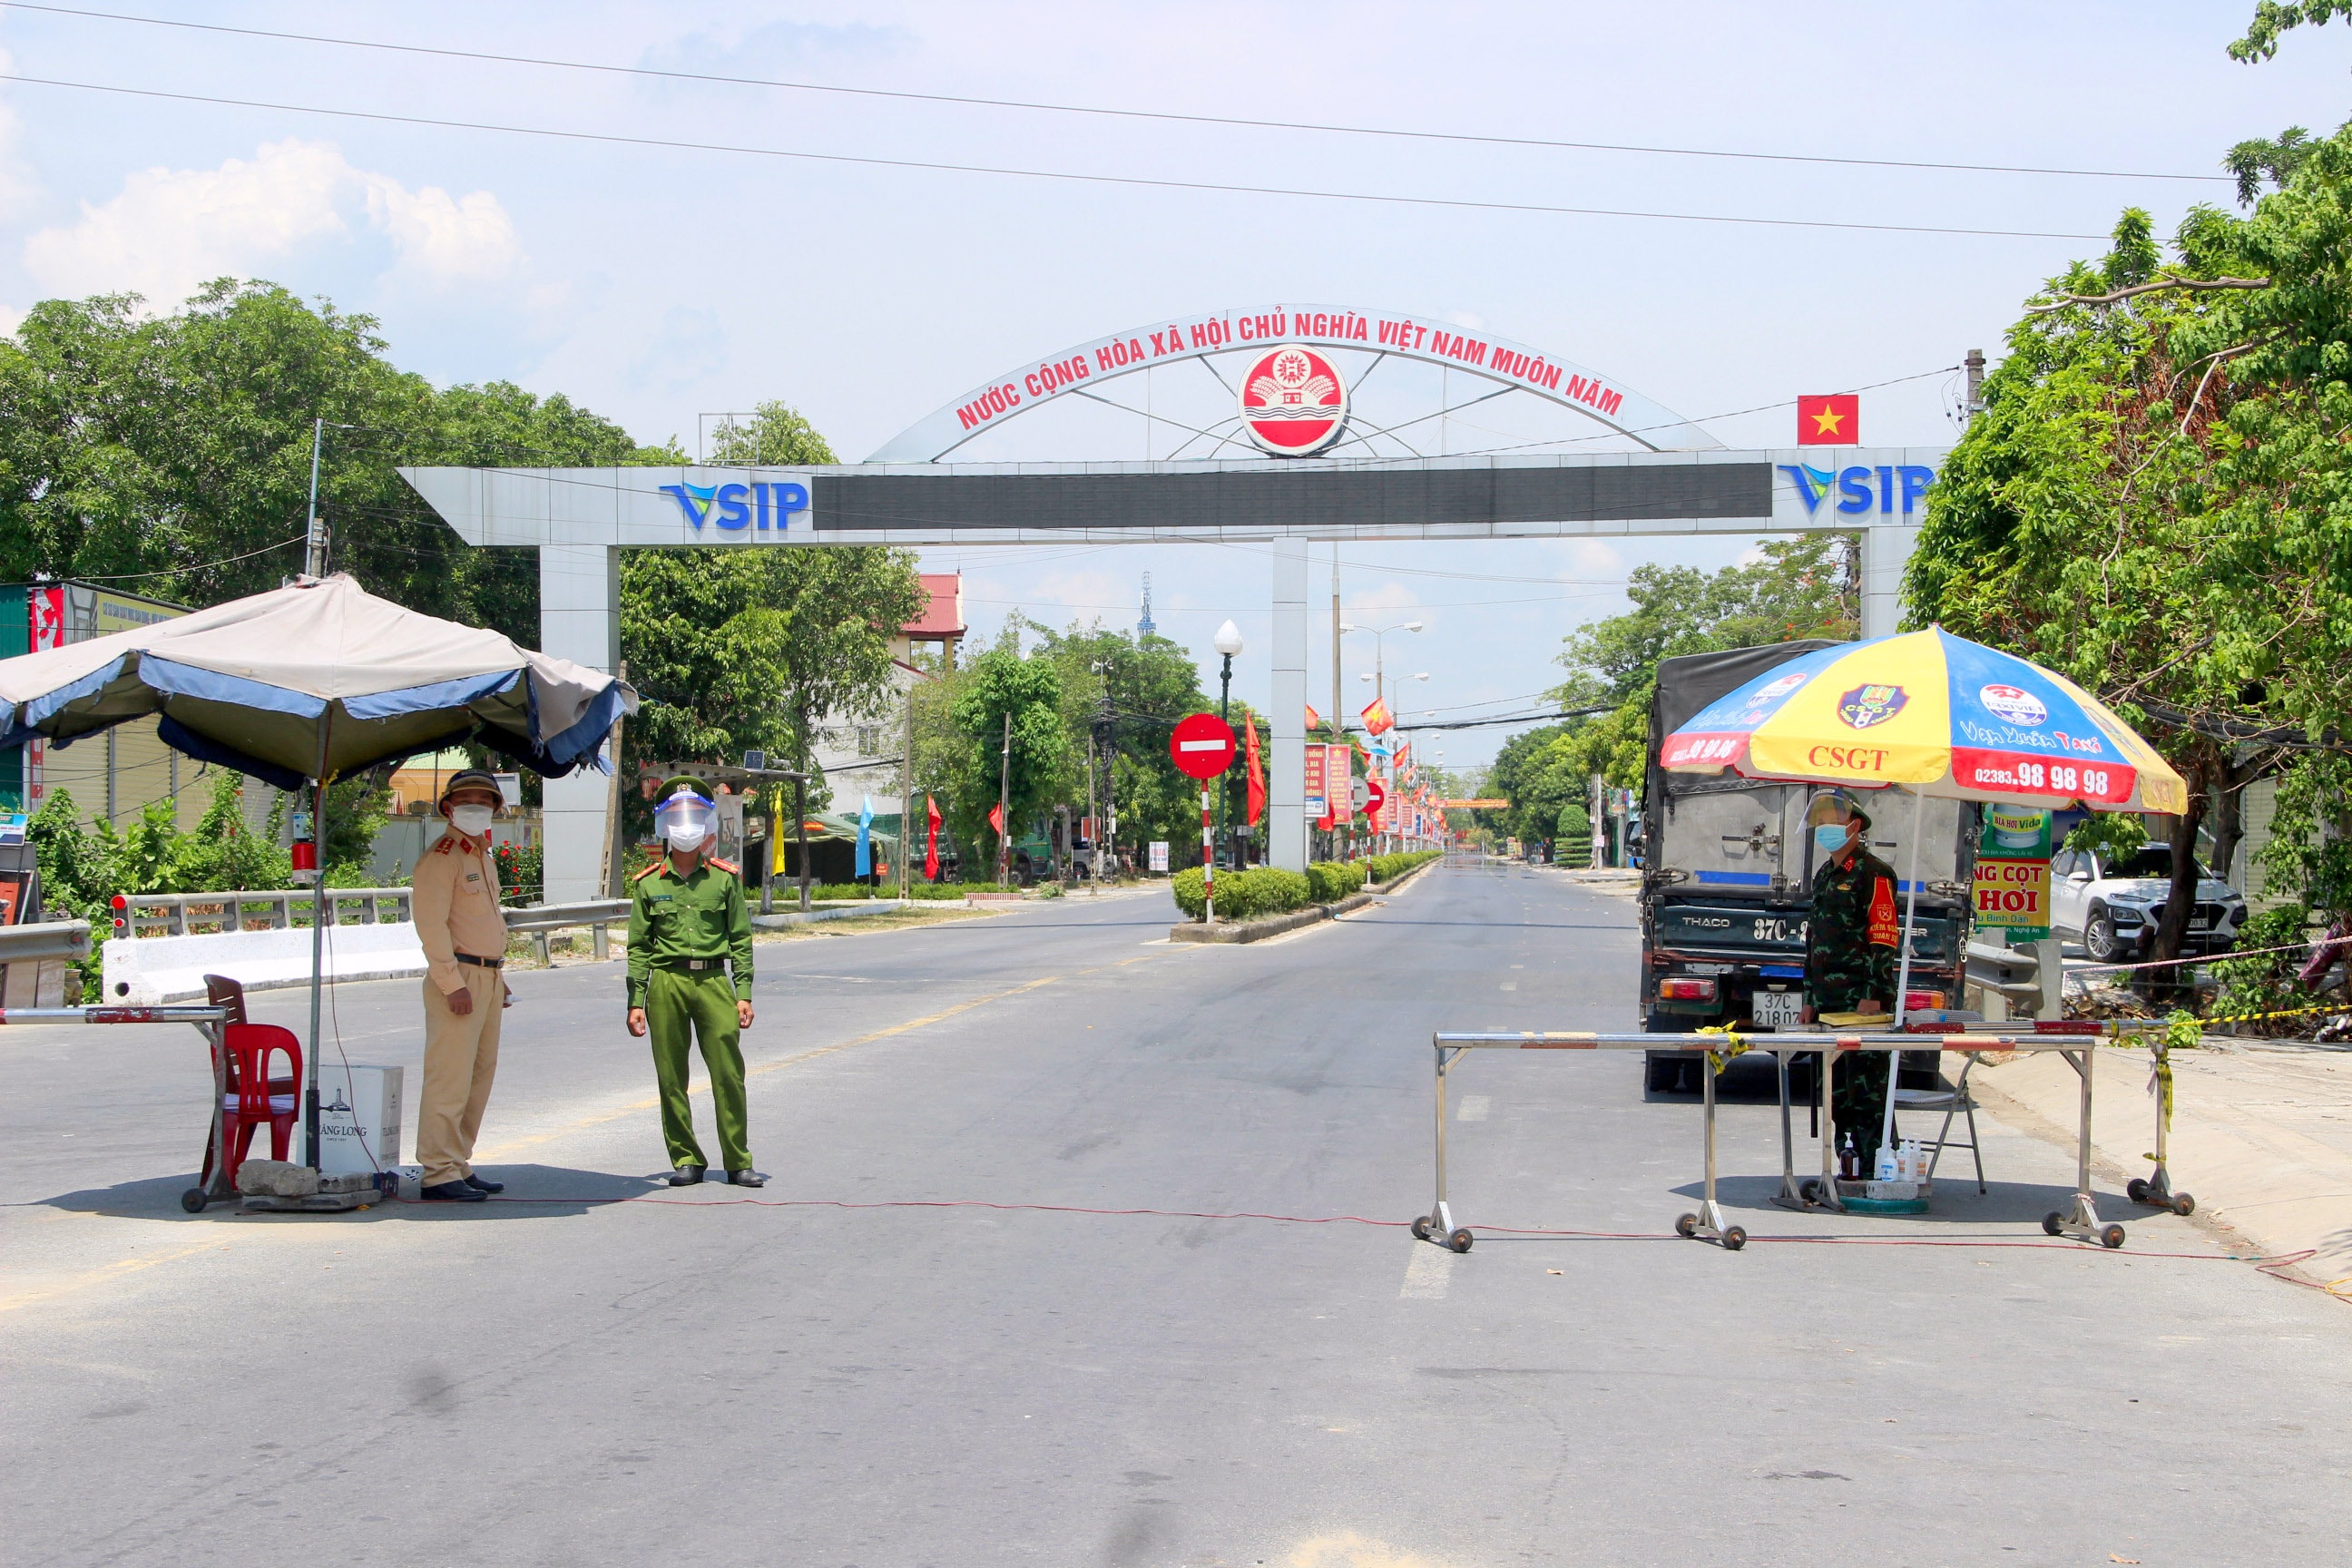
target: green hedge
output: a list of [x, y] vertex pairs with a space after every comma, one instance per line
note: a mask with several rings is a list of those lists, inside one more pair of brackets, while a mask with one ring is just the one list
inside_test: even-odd
[[1322, 905], [1336, 902], [1360, 890], [1366, 879], [1366, 868], [1361, 862], [1327, 862], [1309, 864], [1307, 873], [1313, 901]]
[[1371, 857], [1366, 863], [1370, 868], [1370, 881], [1377, 883], [1393, 881], [1416, 867], [1441, 858], [1442, 850], [1413, 851]]
[[[998, 884], [932, 883], [918, 879], [910, 884], [906, 897], [918, 900], [960, 900], [971, 892], [1019, 891]], [[812, 885], [812, 900], [838, 901], [875, 899], [893, 900], [900, 897], [894, 881], [877, 889], [863, 883]], [[781, 879], [776, 884], [776, 899], [797, 899], [797, 882]]]
[[[1262, 867], [1247, 870], [1221, 872], [1216, 879], [1217, 911], [1220, 921], [1239, 921], [1303, 909], [1313, 901], [1307, 877], [1298, 873]], [[1190, 921], [1203, 920], [1202, 870], [1196, 867], [1177, 873], [1171, 879], [1171, 890], [1180, 908]]]

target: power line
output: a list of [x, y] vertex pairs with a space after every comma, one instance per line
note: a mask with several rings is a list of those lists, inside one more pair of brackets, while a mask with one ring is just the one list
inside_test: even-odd
[[205, 571], [249, 559], [291, 544], [303, 542], [308, 535], [299, 534], [289, 539], [228, 558], [144, 572], [112, 574], [100, 576], [76, 573], [68, 574], [70, 581], [94, 583], [121, 581], [183, 574]]
[[1732, 225], [1739, 226], [1958, 237], [2105, 241], [2105, 234], [2015, 230], [1604, 208], [1342, 191], [917, 160], [596, 132], [268, 101], [0, 73], [1, 81], [142, 99], [240, 108], [349, 120], [653, 149], [702, 152], [847, 165], [974, 174], [1135, 188], [1288, 197], [1396, 206]]
[[2231, 184], [2232, 176], [1816, 155], [1640, 144], [1622, 144], [1470, 132], [1427, 131], [1313, 121], [1295, 121], [909, 91], [602, 63], [263, 29], [36, 4], [15, 4], [15, 9], [84, 18], [385, 52], [691, 83], [751, 87], [861, 98], [1185, 124], [1510, 147], [1838, 166], [2068, 177]]

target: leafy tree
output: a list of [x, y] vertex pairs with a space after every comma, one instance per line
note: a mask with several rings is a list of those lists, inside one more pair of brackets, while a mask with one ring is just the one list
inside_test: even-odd
[[804, 416], [784, 402], [772, 400], [759, 403], [748, 426], [724, 421], [711, 432], [710, 463], [724, 466], [795, 467], [833, 464], [838, 460], [823, 437]]
[[1803, 638], [1849, 639], [1859, 633], [1858, 542], [1849, 533], [1819, 533], [1762, 542], [1755, 561], [1709, 573], [1695, 568], [1644, 564], [1631, 574], [1626, 592], [1633, 608], [1570, 633], [1559, 658], [1570, 678], [1549, 695], [1563, 708], [1597, 710], [1561, 725], [1523, 733], [1504, 745], [1489, 778], [1490, 790], [1513, 803], [1490, 826], [1524, 840], [1556, 838], [1566, 809], [1582, 810], [1592, 774], [1617, 787], [1639, 787], [1645, 764], [1649, 706], [1661, 658]]
[[398, 464], [595, 464], [677, 454], [641, 449], [619, 427], [558, 397], [540, 398], [507, 384], [442, 390], [390, 365], [373, 319], [308, 305], [276, 285], [220, 279], [173, 314], [147, 315], [134, 295], [39, 302], [0, 352], [0, 574], [110, 577], [148, 594], [203, 605], [270, 588], [303, 567], [314, 420], [327, 421], [318, 507], [330, 532], [329, 569], [351, 571], [373, 591], [429, 614], [492, 626], [536, 643], [536, 552], [471, 550], [437, 519], [394, 470]]
[[[2240, 744], [2248, 734], [2299, 733], [2318, 742], [2343, 732], [2352, 710], [2340, 674], [2352, 649], [2352, 547], [2341, 522], [2352, 510], [2352, 317], [2341, 282], [2352, 262], [2352, 129], [2310, 146], [2244, 219], [2205, 206], [2189, 213], [2160, 265], [2143, 214], [2126, 214], [2115, 253], [2056, 278], [2010, 333], [2010, 355], [1988, 381], [1985, 407], [1938, 478], [1905, 592], [1913, 615], [2039, 658], [2098, 691], [2157, 742], [2191, 785], [2189, 807], [2171, 831], [2178, 875], [2158, 931], [2157, 955], [2177, 955], [2195, 897], [2187, 873], [2201, 819], [2218, 805], [2226, 844], [2238, 791], [2264, 757]], [[2326, 19], [2331, 7], [2265, 7], [2278, 26]]]
[[[1015, 836], [1034, 812], [1055, 802], [1068, 762], [1069, 738], [1061, 710], [1063, 696], [1060, 671], [1053, 659], [1040, 654], [1022, 655], [1018, 625], [1008, 623], [995, 644], [974, 659], [953, 692], [947, 714], [960, 743], [949, 763], [950, 820], [959, 843], [982, 851], [987, 867], [994, 867], [1003, 837]], [[987, 826], [988, 811], [997, 804], [1002, 787], [1007, 805], [1006, 836]], [[966, 876], [979, 868], [966, 862]]]

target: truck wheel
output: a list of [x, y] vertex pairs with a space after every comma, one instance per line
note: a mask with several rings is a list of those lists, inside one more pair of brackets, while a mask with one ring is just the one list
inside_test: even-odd
[[1677, 1060], [1651, 1052], [1646, 1058], [1645, 1088], [1650, 1092], [1663, 1093], [1675, 1091], [1681, 1075], [1681, 1065]]

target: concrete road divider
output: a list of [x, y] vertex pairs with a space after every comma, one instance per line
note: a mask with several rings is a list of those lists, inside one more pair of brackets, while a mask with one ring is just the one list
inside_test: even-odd
[[[103, 1003], [148, 1006], [205, 997], [205, 973], [224, 973], [237, 979], [247, 992], [308, 984], [311, 973], [312, 932], [305, 926], [289, 929], [110, 940], [102, 947]], [[358, 981], [423, 975], [427, 965], [413, 922], [330, 926], [323, 961], [325, 977], [331, 981]]]

